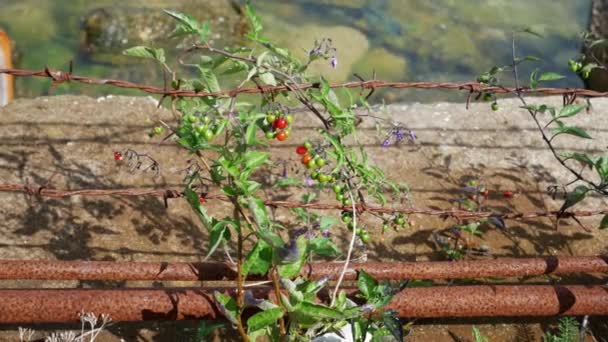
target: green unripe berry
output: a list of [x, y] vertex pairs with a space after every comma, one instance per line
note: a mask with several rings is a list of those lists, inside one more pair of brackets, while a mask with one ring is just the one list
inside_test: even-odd
[[311, 150], [313, 146], [312, 143], [311, 143], [307, 141], [307, 143], [306, 141], [303, 145], [307, 150]]
[[317, 158], [315, 162], [318, 167], [323, 167], [326, 163], [326, 161], [322, 158]]
[[323, 174], [319, 174], [318, 179], [319, 182], [322, 183], [326, 183], [329, 179], [329, 177], [327, 175]]
[[212, 130], [210, 129], [206, 129], [203, 134], [204, 138], [208, 141], [213, 139], [214, 138], [214, 134]]
[[315, 171], [313, 171], [310, 175], [311, 178], [315, 180], [318, 179], [319, 175], [319, 172]]
[[499, 107], [497, 102], [493, 102], [491, 105], [491, 106], [492, 111], [496, 111], [500, 108]]
[[342, 192], [342, 188], [341, 186], [336, 184], [336, 185], [333, 186], [333, 189], [334, 193], [338, 194]]
[[348, 198], [344, 200], [343, 203], [344, 206], [351, 206], [352, 204], [352, 200], [349, 198]]
[[590, 76], [590, 70], [587, 70], [583, 71], [581, 76], [582, 76], [583, 79], [588, 79]]
[[341, 218], [342, 222], [347, 223], [351, 222], [352, 221], [352, 217], [348, 215], [343, 215]]
[[273, 132], [266, 132], [265, 135], [266, 138], [269, 139], [274, 139], [275, 135], [275, 133]]
[[384, 224], [382, 227], [382, 231], [383, 233], [389, 230], [390, 228], [391, 227], [387, 224]]
[[153, 128], [153, 134], [158, 135], [162, 134], [164, 130], [165, 129], [161, 126], [158, 126]]
[[[316, 164], [314, 160], [312, 158], [311, 160], [307, 162], [306, 166], [310, 169], [315, 168]], [[321, 176], [320, 174], [319, 177]]]
[[285, 116], [285, 119], [288, 124], [292, 124], [294, 120], [294, 119], [293, 115], [289, 114]]
[[270, 114], [266, 116], [266, 118], [267, 122], [271, 124], [276, 120], [276, 116], [274, 114]]
[[188, 114], [183, 117], [183, 121], [189, 123], [193, 123], [197, 120], [196, 119], [193, 115]]
[[204, 118], [203, 116], [202, 122], [206, 124], [210, 123], [211, 122], [211, 118], [207, 116], [205, 116]]
[[399, 225], [404, 225], [405, 223], [405, 221], [403, 217], [398, 217], [395, 219], [395, 223]]
[[362, 242], [365, 243], [366, 243], [370, 242], [371, 238], [368, 232], [364, 232], [360, 237]]
[[344, 195], [341, 194], [337, 194], [336, 196], [336, 200], [337, 200], [341, 202], [344, 200]]

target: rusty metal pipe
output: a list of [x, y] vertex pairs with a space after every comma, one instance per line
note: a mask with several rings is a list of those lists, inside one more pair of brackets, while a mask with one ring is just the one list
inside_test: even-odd
[[[498, 277], [519, 277], [551, 274], [560, 275], [576, 273], [608, 273], [608, 257], [602, 256], [580, 257], [509, 258], [489, 260], [446, 262], [394, 262], [382, 263], [378, 262], [352, 263], [346, 274], [346, 279], [352, 280], [357, 278], [357, 270], [363, 270], [378, 279], [452, 279]], [[236, 269], [227, 264], [221, 263], [152, 262], [71, 261], [27, 261], [5, 260], [0, 262], [0, 280], [156, 280], [206, 281], [236, 279]], [[314, 279], [325, 277], [336, 278], [344, 265], [340, 263], [316, 263], [305, 266], [302, 273]]]
[[395, 309], [400, 317], [433, 318], [462, 317], [496, 317], [547, 316], [566, 315], [570, 316], [591, 315], [608, 315], [608, 286], [536, 286], [532, 285], [524, 286], [501, 286], [479, 285], [480, 286], [424, 287], [406, 289], [395, 296], [386, 308]]
[[[82, 311], [107, 314], [115, 321], [214, 319], [222, 317], [214, 303], [211, 289], [143, 289], [88, 289], [0, 290], [0, 324], [53, 323], [74, 322], [79, 320], [78, 314]], [[400, 317], [420, 318], [473, 317], [495, 317], [577, 315], [608, 315], [608, 288], [604, 286], [483, 286], [447, 286], [412, 288], [406, 289], [396, 295], [385, 308], [395, 310]], [[269, 296], [270, 288], [257, 288], [255, 296]]]

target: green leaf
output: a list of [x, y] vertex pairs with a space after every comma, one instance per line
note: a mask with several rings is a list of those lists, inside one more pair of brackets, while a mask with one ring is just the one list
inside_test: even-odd
[[193, 17], [183, 13], [167, 10], [163, 11], [178, 21], [178, 25], [175, 30], [170, 37], [175, 37], [188, 34], [197, 34], [202, 41], [207, 41], [210, 35], [210, 30], [208, 22], [201, 24]]
[[474, 327], [472, 329], [473, 339], [474, 337], [474, 342], [488, 342], [488, 339], [484, 337], [481, 333], [478, 328]]
[[273, 186], [273, 188], [278, 187], [284, 187], [294, 185], [302, 185], [302, 181], [300, 179], [291, 177], [286, 177], [288, 178], [280, 178]]
[[602, 229], [608, 228], [608, 215], [604, 215], [604, 216], [601, 221], [600, 226], [599, 228]]
[[562, 155], [562, 157], [566, 160], [572, 159], [584, 164], [590, 168], [591, 169], [593, 169], [595, 163], [590, 157], [585, 154], [578, 153], [574, 152], [576, 153], [567, 153]]
[[331, 89], [329, 83], [326, 79], [322, 77], [320, 81], [320, 85], [321, 85], [320, 89], [321, 91], [321, 95], [324, 97], [328, 97], [329, 93]]
[[[298, 255], [297, 259], [294, 261], [283, 265], [279, 265], [278, 270], [279, 275], [283, 278], [291, 279], [299, 275], [302, 268], [306, 262], [308, 258], [308, 240], [303, 234], [296, 239], [296, 244]], [[277, 251], [275, 250], [275, 256]]]
[[243, 156], [245, 160], [245, 169], [250, 170], [254, 170], [265, 163], [268, 159], [268, 153], [255, 151], [250, 151], [246, 152], [244, 156]]
[[359, 276], [357, 282], [357, 286], [359, 290], [365, 298], [371, 298], [372, 294], [377, 286], [378, 286], [378, 282], [370, 275], [366, 272], [362, 270], [359, 270]]
[[250, 253], [246, 256], [245, 261], [241, 270], [243, 275], [245, 276], [249, 274], [256, 275], [265, 275], [268, 271], [272, 264], [272, 249], [266, 242], [262, 240], [258, 240], [253, 248]]
[[596, 159], [595, 163], [593, 163], [597, 171], [597, 172], [601, 179], [603, 184], [607, 183], [608, 181], [608, 158], [607, 156], [603, 156]]
[[553, 137], [557, 136], [561, 134], [566, 134], [576, 136], [582, 138], [588, 139], [592, 139], [592, 138], [583, 128], [576, 126], [566, 126], [562, 123], [558, 121], [558, 123], [557, 121], [559, 127], [554, 129], [553, 131], [554, 135]]
[[535, 56], [524, 56], [526, 57], [516, 58], [515, 61], [518, 64], [522, 62], [529, 61], [534, 62], [538, 62], [542, 61], [542, 59]]
[[245, 140], [248, 146], [249, 145], [255, 145], [257, 141], [256, 136], [256, 134], [258, 127], [255, 123], [251, 122], [247, 127], [245, 136]]
[[225, 295], [217, 291], [214, 291], [214, 296], [218, 304], [217, 306], [219, 310], [231, 323], [236, 325], [237, 323], [238, 308], [236, 300], [229, 295]]
[[266, 84], [268, 85], [275, 86], [277, 85], [277, 82], [275, 78], [273, 73], [269, 72], [266, 72], [259, 75], [260, 79]]
[[280, 248], [284, 246], [285, 246], [285, 242], [282, 240], [280, 236], [268, 229], [260, 228], [256, 231], [256, 235], [261, 239], [274, 248]]
[[538, 81], [550, 81], [559, 80], [565, 78], [565, 76], [552, 72], [547, 72], [542, 74], [538, 77]]
[[589, 190], [586, 186], [582, 185], [579, 185], [571, 192], [567, 194], [566, 199], [564, 203], [560, 209], [560, 212], [564, 212], [567, 209], [573, 206], [584, 199]]
[[335, 319], [341, 319], [343, 316], [341, 312], [337, 310], [331, 308], [324, 305], [307, 302], [301, 302], [295, 307], [295, 311], [299, 312], [310, 317], [314, 317], [318, 319], [320, 318]]
[[530, 81], [529, 86], [532, 90], [533, 89], [537, 88], [538, 84], [538, 70], [539, 69], [535, 70], [530, 74]]
[[270, 221], [268, 215], [267, 209], [263, 200], [253, 196], [249, 196], [248, 201], [249, 207], [259, 228], [267, 230], [270, 228]]
[[322, 216], [319, 223], [320, 225], [320, 230], [323, 230], [328, 229], [337, 224], [340, 222], [337, 218], [329, 216]]
[[586, 108], [586, 106], [585, 105], [577, 104], [571, 104], [562, 108], [559, 113], [556, 117], [556, 119], [571, 117], [577, 114], [582, 110]]
[[256, 313], [247, 320], [247, 324], [249, 331], [256, 331], [264, 328], [272, 324], [274, 324], [281, 318], [282, 318], [284, 313], [282, 308], [278, 307], [270, 309], [260, 312]]
[[135, 46], [123, 51], [123, 55], [152, 59], [159, 61], [157, 62], [163, 63], [166, 61], [165, 56], [165, 51], [161, 48], [155, 49], [143, 46]]
[[322, 237], [318, 237], [310, 240], [309, 245], [310, 250], [314, 253], [318, 255], [326, 256], [330, 257], [334, 257], [339, 256], [340, 252], [338, 248], [329, 238]]
[[251, 38], [257, 38], [263, 27], [260, 19], [257, 15], [254, 9], [249, 0], [247, 0], [245, 8], [245, 12], [246, 16], [249, 21], [251, 28], [248, 34]]
[[212, 228], [210, 232], [209, 243], [209, 250], [205, 259], [209, 258], [221, 243], [222, 241], [230, 239], [230, 231], [228, 227], [229, 225], [233, 225], [234, 223], [227, 220], [223, 220], [216, 223]]
[[204, 68], [199, 66], [198, 68], [201, 74], [201, 76], [204, 81], [206, 85], [207, 91], [215, 93], [221, 91], [218, 80], [216, 76], [213, 72], [212, 70]]
[[188, 185], [185, 190], [185, 196], [188, 202], [203, 224], [209, 232], [212, 228], [212, 220], [210, 216], [209, 216], [204, 208], [200, 203], [199, 199], [199, 195]]
[[197, 338], [201, 341], [206, 341], [209, 335], [215, 330], [224, 326], [224, 323], [212, 322], [202, 320], [199, 324], [196, 335], [197, 335]]
[[536, 31], [532, 28], [531, 27], [527, 27], [522, 29], [518, 32], [522, 33], [526, 33], [540, 38], [543, 38], [543, 35], [540, 33]]

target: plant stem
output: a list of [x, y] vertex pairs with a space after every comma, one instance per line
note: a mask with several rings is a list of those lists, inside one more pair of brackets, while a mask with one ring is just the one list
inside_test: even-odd
[[[280, 287], [279, 280], [278, 271], [276, 267], [271, 270], [270, 274], [274, 288], [277, 304], [282, 308], [285, 313], [286, 309], [283, 305], [280, 294]], [[283, 318], [282, 316], [279, 320], [279, 327], [280, 335], [282, 336], [286, 335], [286, 330], [285, 323]]]
[[348, 188], [349, 192], [349, 196], [352, 203], [353, 221], [353, 225], [351, 239], [345, 263], [337, 282], [335, 288], [333, 292], [330, 306], [333, 306], [335, 302], [339, 289], [348, 268], [354, 246], [356, 240], [357, 218], [355, 203], [353, 193], [352, 195], [352, 190], [349, 184], [347, 183]]
[[[243, 288], [245, 280], [242, 274], [242, 267], [243, 257], [242, 253], [243, 247], [243, 242], [242, 229], [237, 230], [238, 235], [237, 250], [237, 304], [238, 308], [237, 321], [237, 326], [239, 333], [245, 342], [249, 342], [249, 338], [245, 330], [243, 325], [241, 316], [243, 311], [244, 305], [244, 293]], [[239, 213], [237, 208], [235, 206], [233, 216], [238, 220]], [[238, 203], [238, 199], [234, 199], [234, 203]]]

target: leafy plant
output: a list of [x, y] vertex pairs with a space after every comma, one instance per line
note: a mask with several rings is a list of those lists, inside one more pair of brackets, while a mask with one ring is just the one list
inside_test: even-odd
[[572, 317], [560, 317], [556, 335], [548, 332], [543, 338], [543, 342], [575, 342], [579, 341], [579, 325], [577, 321]]
[[[354, 111], [358, 106], [371, 110], [363, 96], [348, 94], [350, 102], [343, 104], [325, 78], [308, 76], [307, 70], [312, 63], [325, 62], [337, 68], [337, 52], [329, 38], [321, 39], [311, 48], [305, 61], [298, 60], [290, 51], [264, 37], [262, 24], [251, 5], [247, 4], [245, 10], [251, 28], [246, 35], [252, 46], [221, 49], [210, 46], [211, 27], [185, 14], [165, 11], [178, 22], [173, 36], [191, 36], [197, 42], [185, 49], [180, 66], [196, 70], [198, 78], [180, 78], [167, 63], [163, 49], [139, 46], [126, 50], [125, 55], [154, 60], [170, 75], [174, 92], [185, 90], [208, 93], [208, 97], [170, 97], [177, 124], [173, 126], [163, 123], [152, 131], [152, 136], [168, 131], [185, 150], [197, 157], [196, 166], [188, 168], [184, 195], [209, 235], [206, 258], [212, 257], [219, 247], [227, 247], [230, 239], [236, 239], [237, 296], [216, 292], [214, 296], [220, 310], [227, 320], [237, 328], [243, 340], [252, 341], [261, 336], [276, 340], [304, 340], [335, 331], [350, 323], [356, 341], [361, 341], [369, 334], [375, 337], [391, 335], [400, 340], [403, 334], [401, 325], [392, 312], [383, 311], [382, 306], [391, 300], [392, 290], [388, 283], [379, 283], [362, 271], [358, 284], [363, 305], [356, 304], [340, 289], [343, 273], [325, 303], [318, 300], [329, 279], [311, 280], [301, 275], [302, 268], [313, 256], [336, 257], [342, 253], [331, 239], [330, 229], [341, 222], [352, 232], [345, 262], [349, 263], [357, 239], [363, 243], [370, 242], [370, 234], [359, 223], [358, 204], [374, 202], [385, 205], [387, 189], [398, 195], [404, 187], [387, 179], [381, 169], [371, 163], [356, 136], [358, 118]], [[262, 196], [260, 177], [278, 162], [262, 148], [290, 139], [296, 117], [292, 110], [295, 105], [305, 105], [317, 118], [320, 124], [315, 136], [300, 142], [296, 150], [306, 182], [313, 191], [303, 196], [303, 203], [310, 203], [319, 192], [332, 192], [343, 207], [341, 219], [318, 215], [303, 208], [292, 209], [303, 231], [291, 232], [274, 219]], [[242, 101], [238, 94], [226, 95], [222, 93], [236, 78], [239, 89], [250, 82], [258, 86], [282, 86], [285, 91], [264, 93], [255, 103]], [[266, 275], [272, 283], [278, 298], [256, 298], [243, 286], [250, 275]], [[231, 216], [218, 216], [206, 208], [206, 195], [209, 189], [215, 189], [228, 199], [233, 208]], [[405, 131], [413, 142], [415, 135], [401, 124], [385, 119], [379, 119], [381, 127], [387, 127], [390, 139], [401, 141]], [[404, 215], [379, 216], [388, 228], [406, 226]], [[273, 186], [282, 187], [302, 183], [284, 174]], [[245, 320], [242, 313], [252, 306], [261, 310]], [[315, 85], [304, 90], [295, 87], [304, 82]], [[201, 334], [208, 334], [213, 326], [202, 329]], [[344, 143], [347, 138], [355, 143], [353, 147]]]
[[[560, 136], [568, 135], [584, 139], [592, 139], [591, 135], [581, 127], [568, 123], [569, 119], [574, 117], [589, 108], [588, 103], [577, 101], [576, 96], [564, 95], [564, 106], [556, 107], [545, 104], [532, 104], [524, 97], [526, 89], [535, 89], [542, 83], [561, 79], [565, 76], [552, 72], [540, 72], [538, 68], [532, 72], [527, 87], [521, 83], [518, 67], [522, 62], [541, 62], [539, 58], [528, 56], [523, 58], [517, 57], [515, 49], [515, 38], [518, 33], [532, 33], [529, 29], [513, 33], [512, 52], [513, 59], [510, 65], [494, 67], [478, 78], [478, 82], [507, 89], [500, 81], [503, 74], [511, 71], [515, 84], [510, 92], [517, 96], [521, 102], [522, 108], [528, 111], [544, 141], [556, 160], [569, 172], [573, 179], [562, 187], [565, 200], [558, 212], [557, 219], [565, 217], [571, 217], [582, 225], [575, 216], [568, 215], [567, 210], [583, 200], [591, 193], [597, 193], [603, 195], [608, 195], [608, 156], [594, 156], [584, 153], [558, 153], [553, 141]], [[583, 78], [588, 78], [591, 70], [599, 66], [593, 63], [570, 60], [568, 63], [572, 71], [579, 73]], [[484, 100], [493, 100], [492, 109], [496, 111], [498, 107], [495, 94], [481, 94]], [[554, 186], [550, 188], [550, 192], [555, 198], [561, 186]], [[600, 225], [601, 230], [608, 226], [608, 216], [605, 216]], [[594, 45], [588, 42], [589, 36], [584, 36], [588, 44]]]

